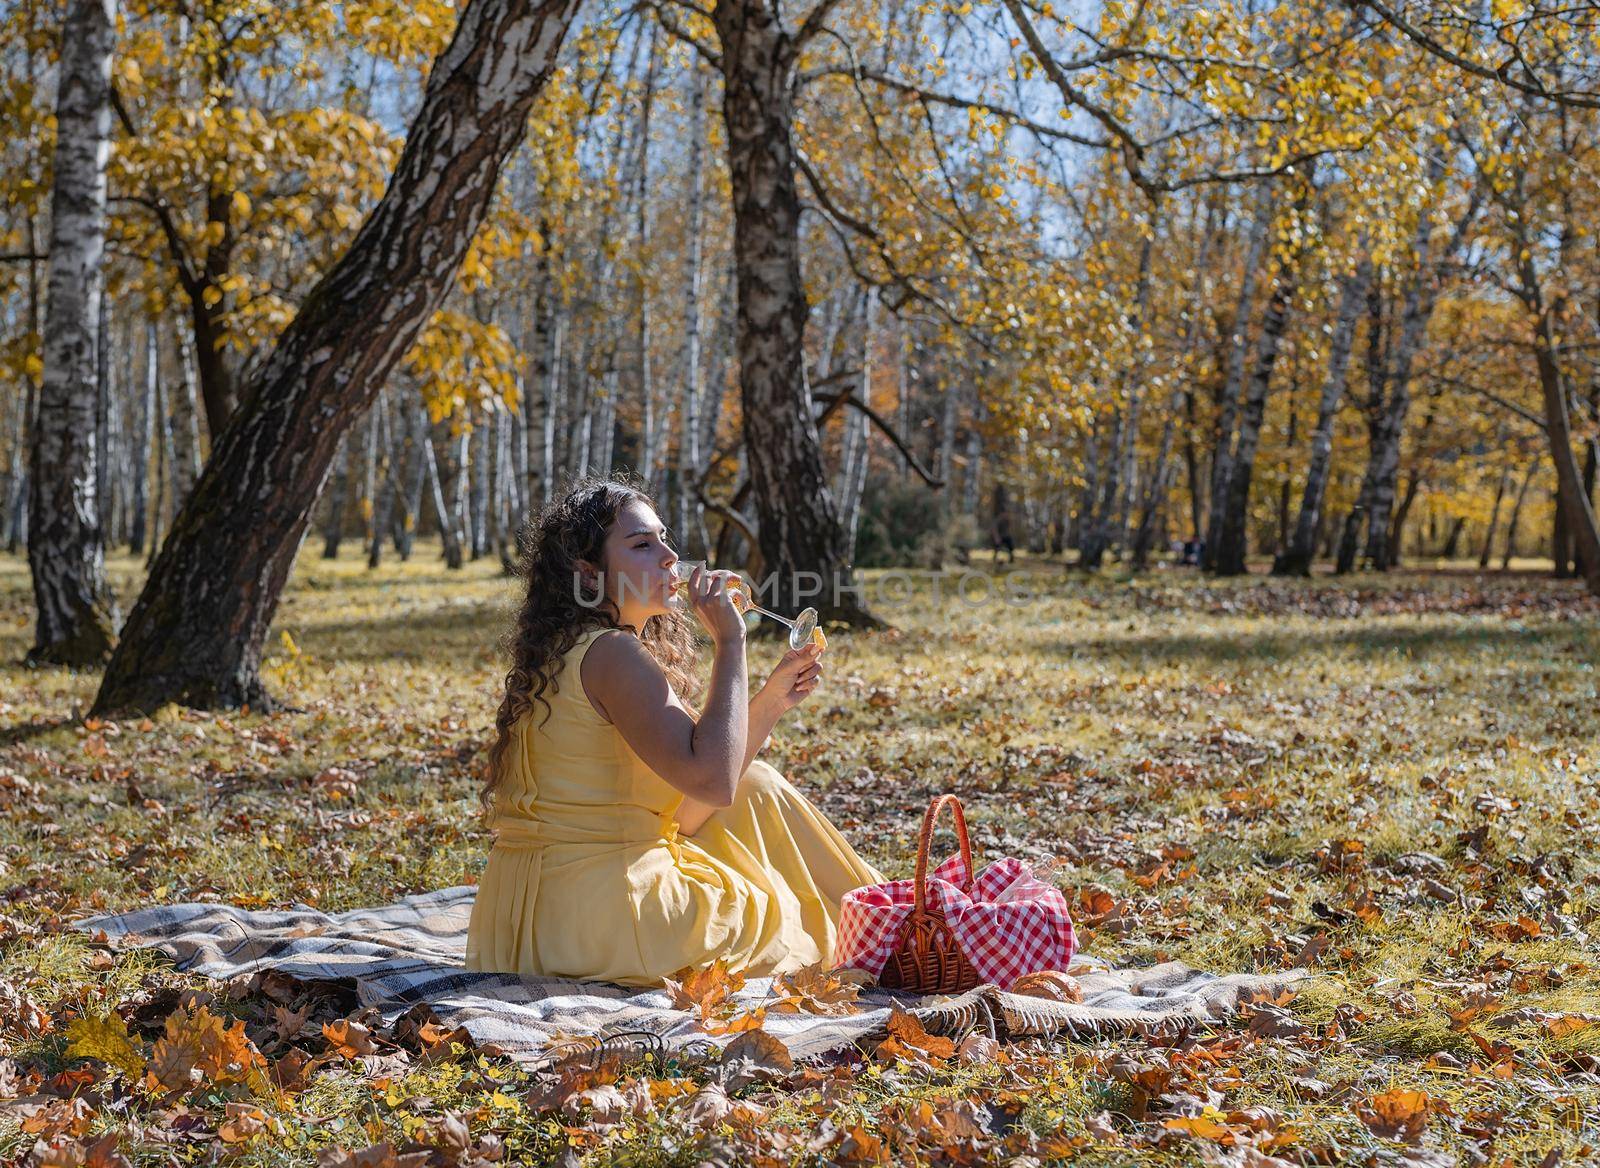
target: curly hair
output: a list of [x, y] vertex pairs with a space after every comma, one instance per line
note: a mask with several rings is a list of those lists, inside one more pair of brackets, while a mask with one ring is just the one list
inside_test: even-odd
[[[641, 485], [621, 475], [608, 478], [582, 477], [530, 518], [519, 532], [518, 575], [526, 582], [526, 593], [503, 647], [512, 659], [495, 722], [496, 734], [488, 756], [488, 775], [480, 796], [486, 810], [492, 810], [494, 794], [504, 771], [504, 760], [519, 721], [531, 712], [536, 700], [544, 705], [543, 725], [553, 711], [545, 694], [562, 672], [565, 654], [590, 629], [619, 627], [614, 603], [610, 599], [592, 607], [581, 603], [574, 586], [580, 560], [601, 563], [604, 540], [622, 508], [632, 501], [655, 506]], [[641, 641], [661, 667], [673, 689], [687, 705], [698, 692], [692, 620], [686, 614], [675, 612], [649, 618], [638, 632]]]

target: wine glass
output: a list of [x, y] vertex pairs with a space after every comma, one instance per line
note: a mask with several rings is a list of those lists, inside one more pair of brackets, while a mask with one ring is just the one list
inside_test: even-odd
[[[810, 643], [818, 622], [818, 613], [815, 608], [807, 607], [793, 620], [759, 606], [750, 598], [745, 582], [736, 575], [726, 586], [735, 607], [742, 614], [752, 611], [782, 623], [790, 629], [789, 642], [791, 649], [798, 651]], [[688, 582], [695, 568], [706, 570], [707, 566], [704, 561], [678, 560], [672, 570], [674, 580], [673, 595], [680, 605], [686, 601]]]

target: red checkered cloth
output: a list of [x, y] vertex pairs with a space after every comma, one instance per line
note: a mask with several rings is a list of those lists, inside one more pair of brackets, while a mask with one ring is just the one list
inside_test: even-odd
[[[959, 853], [942, 862], [927, 878], [927, 907], [942, 912], [965, 956], [983, 981], [1005, 989], [1018, 977], [1041, 970], [1067, 970], [1075, 951], [1075, 934], [1064, 895], [1057, 889], [1037, 879], [1023, 860], [1008, 857], [986, 867], [976, 878], [970, 894], [962, 890], [967, 874]], [[908, 879], [857, 888], [844, 894], [833, 959], [835, 968], [860, 968], [878, 977], [895, 948], [915, 902], [915, 881]]]

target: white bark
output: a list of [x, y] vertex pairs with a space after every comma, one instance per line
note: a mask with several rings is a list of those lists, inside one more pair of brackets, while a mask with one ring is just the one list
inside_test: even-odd
[[116, 614], [104, 573], [104, 538], [97, 497], [98, 358], [102, 311], [107, 184], [106, 165], [110, 147], [110, 74], [116, 14], [111, 0], [75, 0], [68, 10], [61, 51], [44, 344], [44, 374], [32, 436], [29, 559], [37, 605], [36, 637], [28, 660], [70, 665], [95, 665], [110, 653]]
[[699, 61], [691, 57], [690, 135], [688, 160], [687, 233], [689, 249], [685, 312], [685, 409], [679, 414], [682, 420], [678, 467], [679, 489], [678, 536], [687, 556], [704, 559], [709, 540], [700, 495], [701, 479], [704, 473], [704, 459], [701, 439], [703, 384], [701, 344], [704, 253], [702, 234], [703, 204], [703, 142], [705, 135], [705, 80]]

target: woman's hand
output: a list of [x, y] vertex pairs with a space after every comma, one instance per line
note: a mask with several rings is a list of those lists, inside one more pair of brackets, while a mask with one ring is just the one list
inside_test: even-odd
[[687, 587], [687, 604], [717, 645], [742, 643], [746, 632], [743, 617], [735, 606], [727, 589], [728, 582], [736, 577], [734, 572], [723, 570], [706, 570], [696, 567], [691, 574]]
[[808, 643], [803, 649], [786, 651], [759, 692], [758, 697], [770, 703], [780, 716], [802, 702], [816, 687], [822, 674], [820, 659], [822, 650], [813, 643]]

